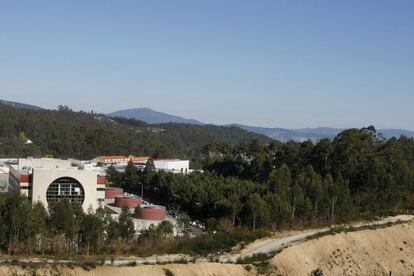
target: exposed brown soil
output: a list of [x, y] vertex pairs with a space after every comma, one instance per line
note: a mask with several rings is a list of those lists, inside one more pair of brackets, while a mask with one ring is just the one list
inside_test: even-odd
[[61, 265], [55, 266], [47, 266], [40, 268], [24, 268], [16, 266], [0, 266], [0, 275], [3, 276], [17, 275], [22, 276], [31, 276], [35, 275], [50, 276], [66, 275], [73, 276], [113, 276], [111, 275], [134, 276], [138, 275], [147, 276], [166, 276], [169, 271], [178, 276], [191, 276], [195, 275], [204, 276], [228, 276], [233, 275], [242, 276], [249, 275], [249, 272], [241, 265], [210, 263], [197, 263], [195, 264], [179, 264], [157, 265], [144, 265], [133, 267], [123, 267], [99, 266], [88, 271], [78, 267], [74, 268], [70, 268]]
[[313, 270], [320, 269], [324, 275], [389, 275], [390, 271], [394, 275], [413, 275], [414, 269], [414, 223], [407, 224], [397, 225], [382, 229], [368, 230], [330, 235], [296, 245], [284, 250], [272, 260], [272, 264], [276, 267], [278, 272], [282, 275], [309, 275]]
[[[391, 275], [414, 275], [414, 221], [381, 229], [367, 230], [329, 235], [297, 244], [285, 249], [270, 261], [270, 266], [266, 270], [266, 274], [277, 275], [309, 275], [318, 268], [325, 275]], [[0, 266], [0, 276], [7, 275], [19, 275], [23, 276], [42, 275], [52, 276], [59, 275], [86, 276], [125, 275], [148, 275], [161, 276], [168, 275], [199, 276], [257, 275], [257, 271], [250, 265], [251, 270], [246, 269], [246, 265], [211, 263], [202, 262], [198, 263], [155, 265], [141, 265], [133, 267], [99, 266], [88, 271], [79, 267], [72, 268], [62, 265], [48, 265], [40, 267], [26, 267], [6, 265]], [[265, 240], [260, 240], [250, 245], [246, 249], [253, 249], [261, 245]]]

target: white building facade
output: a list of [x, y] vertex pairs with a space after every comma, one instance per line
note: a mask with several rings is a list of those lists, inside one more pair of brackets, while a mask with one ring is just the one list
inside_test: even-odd
[[49, 203], [57, 201], [61, 199], [66, 199], [73, 204], [80, 204], [85, 212], [90, 209], [94, 210], [104, 206], [105, 194], [105, 178], [94, 171], [79, 170], [78, 168], [71, 166], [71, 161], [57, 159], [43, 158], [41, 159], [19, 159], [17, 165], [10, 165], [9, 181], [11, 190], [19, 191], [21, 195], [25, 195], [34, 202], [39, 201], [43, 203], [47, 209]]
[[168, 172], [177, 173], [181, 173], [185, 174], [190, 172], [189, 165], [189, 160], [169, 159], [160, 159], [158, 160], [154, 160], [154, 165], [156, 170], [166, 171]]

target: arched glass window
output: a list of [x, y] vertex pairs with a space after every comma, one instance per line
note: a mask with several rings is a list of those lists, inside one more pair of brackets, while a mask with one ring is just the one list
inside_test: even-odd
[[80, 182], [73, 178], [69, 177], [63, 177], [57, 179], [50, 184], [47, 190], [46, 194], [46, 198], [48, 203], [55, 202], [59, 200], [64, 198], [68, 199], [71, 204], [83, 204], [85, 195], [84, 194], [84, 190]]

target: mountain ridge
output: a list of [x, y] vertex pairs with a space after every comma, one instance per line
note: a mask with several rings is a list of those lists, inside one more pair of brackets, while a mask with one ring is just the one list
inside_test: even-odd
[[[296, 128], [266, 127], [252, 126], [236, 123], [220, 125], [216, 126], [236, 127], [247, 131], [266, 136], [274, 140], [285, 142], [291, 141], [302, 142], [308, 140], [315, 142], [317, 142], [322, 139], [332, 139], [345, 129], [341, 128], [327, 127], [301, 128]], [[115, 111], [104, 115], [110, 118], [121, 118], [138, 120], [150, 124], [166, 124], [173, 123], [195, 125], [203, 126], [204, 125], [214, 125], [202, 122], [198, 120], [161, 112], [155, 110], [147, 107], [142, 107], [140, 108], [132, 108]], [[409, 137], [414, 137], [414, 131], [397, 128], [389, 128], [387, 129], [378, 129], [377, 132], [382, 133], [385, 138], [389, 139], [392, 137], [399, 137], [402, 135]], [[0, 100], [1, 103], [20, 109], [32, 110], [36, 111], [43, 110], [47, 110], [40, 107], [28, 104], [4, 100]]]
[[0, 100], [0, 104], [1, 103], [11, 106], [15, 108], [21, 109], [32, 110], [45, 110], [45, 109], [38, 106], [33, 105], [24, 103], [16, 102], [12, 101]]
[[112, 117], [121, 117], [129, 119], [133, 119], [143, 121], [150, 124], [178, 123], [183, 123], [197, 125], [204, 125], [205, 123], [194, 119], [190, 119], [179, 116], [161, 112], [152, 109], [147, 107], [140, 108], [133, 108], [120, 110], [106, 114], [107, 116]]
[[[252, 126], [236, 123], [226, 124], [223, 126], [232, 127], [237, 127], [252, 132], [263, 135], [275, 140], [282, 142], [287, 142], [291, 140], [298, 142], [309, 140], [316, 142], [322, 139], [332, 139], [345, 129], [343, 128], [325, 127], [303, 128], [294, 128], [266, 127]], [[161, 112], [145, 107], [143, 108], [136, 108], [126, 109], [108, 113], [107, 116], [112, 117], [117, 117], [128, 118], [143, 121], [150, 124], [181, 123], [200, 125], [206, 125], [206, 123], [197, 120], [169, 114]], [[384, 137], [388, 139], [392, 137], [399, 137], [403, 135], [410, 137], [414, 137], [414, 131], [403, 129], [379, 129], [378, 132], [383, 134]]]

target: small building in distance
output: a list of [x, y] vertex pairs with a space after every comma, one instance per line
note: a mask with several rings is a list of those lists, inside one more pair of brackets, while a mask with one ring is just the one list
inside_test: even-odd
[[34, 202], [39, 201], [43, 203], [47, 209], [49, 203], [55, 202], [61, 199], [66, 199], [72, 204], [79, 204], [86, 212], [90, 207], [94, 210], [104, 206], [105, 194], [105, 177], [99, 175], [94, 171], [81, 170], [72, 166], [71, 160], [66, 160], [47, 158], [33, 159], [35, 158], [20, 158], [17, 163], [9, 165], [9, 186], [10, 190], [18, 191], [21, 195], [25, 195]]
[[[121, 171], [126, 167], [129, 161], [132, 161], [134, 165], [140, 169], [144, 169], [150, 157], [146, 156], [140, 157], [130, 155], [128, 156], [117, 155], [113, 156], [101, 156], [97, 157], [90, 161], [96, 164], [100, 164], [105, 167], [113, 166]], [[163, 171], [175, 173], [181, 173], [186, 174], [191, 172], [189, 168], [189, 160], [171, 159], [155, 159], [154, 162], [155, 169], [158, 171]]]
[[127, 156], [117, 155], [115, 156], [99, 156], [92, 160], [94, 162], [98, 164], [102, 164], [104, 166], [113, 166], [118, 167], [127, 165], [129, 161], [132, 161], [136, 166], [141, 167], [143, 168], [150, 157], [145, 156], [141, 157], [136, 157], [131, 155]]
[[180, 173], [185, 174], [190, 173], [189, 164], [189, 160], [169, 159], [155, 159], [154, 162], [155, 169], [158, 171], [163, 171], [175, 173]]

